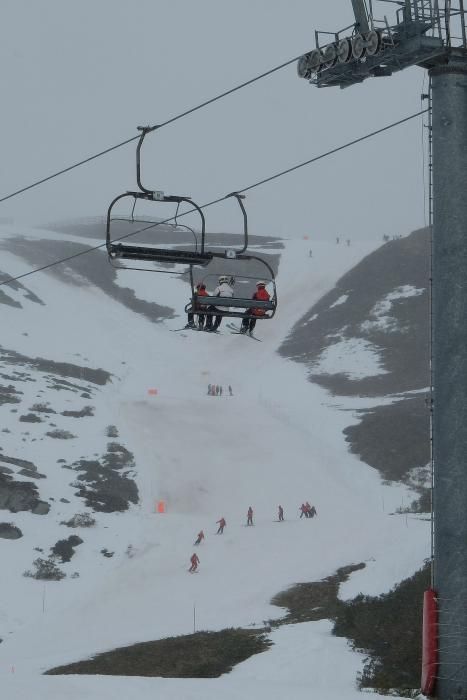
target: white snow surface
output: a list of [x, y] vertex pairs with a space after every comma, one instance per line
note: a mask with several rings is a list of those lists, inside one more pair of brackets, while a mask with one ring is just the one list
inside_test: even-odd
[[341, 295], [333, 304], [331, 304], [329, 308], [333, 308], [340, 305], [345, 303], [348, 300], [349, 296], [348, 294], [343, 294], [345, 295]]
[[[307, 367], [280, 357], [275, 351], [301, 316], [371, 249], [367, 242], [339, 249], [327, 242], [316, 242], [310, 259], [302, 241], [285, 241], [278, 279], [279, 307], [275, 320], [258, 323], [256, 333], [262, 343], [230, 333], [223, 322], [221, 335], [169, 332], [185, 324], [184, 316], [157, 325], [123, 307], [95, 288], [69, 286], [42, 272], [26, 279], [28, 288], [45, 302], [44, 307], [21, 298], [23, 310], [2, 305], [2, 346], [29, 355], [103, 368], [113, 373], [113, 380], [87, 401], [65, 392], [47, 392], [44, 376], [36, 372], [37, 383], [23, 382], [25, 407], [36, 400], [39, 386], [56, 411], [93, 404], [96, 416], [78, 419], [53, 416], [54, 423], [78, 436], [70, 440], [43, 439], [45, 424], [20, 424], [8, 404], [1, 407], [2, 425], [12, 433], [1, 433], [4, 454], [32, 460], [47, 478], [36, 480], [41, 500], [55, 499], [47, 516], [2, 511], [0, 519], [20, 526], [24, 538], [14, 541], [0, 539], [2, 574], [0, 578], [0, 683], [2, 700], [105, 700], [116, 697], [200, 700], [245, 698], [295, 700], [309, 694], [329, 700], [350, 700], [359, 696], [355, 678], [363, 660], [344, 639], [333, 637], [330, 621], [284, 626], [271, 633], [272, 649], [239, 665], [231, 673], [214, 680], [41, 675], [45, 670], [120, 646], [192, 632], [195, 606], [197, 630], [217, 630], [231, 626], [262, 626], [264, 620], [281, 617], [285, 612], [269, 603], [273, 595], [298, 582], [317, 581], [347, 564], [366, 563], [341, 589], [341, 597], [384, 592], [419, 568], [429, 553], [429, 522], [393, 514], [398, 505], [412, 496], [406, 487], [384, 485], [378, 473], [349, 453], [342, 430], [357, 417], [340, 407], [322, 388], [307, 381]], [[96, 527], [71, 530], [59, 524], [75, 513], [88, 511], [74, 494], [73, 472], [60, 468], [59, 457], [71, 461], [106, 450], [105, 426], [117, 425], [120, 441], [135, 454], [135, 476], [142, 501], [124, 513], [96, 513]], [[188, 288], [177, 276], [120, 272], [118, 283], [134, 288], [138, 296], [183, 310]], [[43, 582], [21, 576], [36, 556], [72, 533], [85, 540], [69, 563], [60, 566], [68, 577], [59, 582]], [[375, 371], [375, 362], [367, 348], [345, 348], [347, 366], [367, 376]], [[201, 561], [196, 577], [187, 573], [196, 533], [203, 528], [207, 539], [197, 550]], [[298, 506], [306, 499], [315, 505], [319, 515], [312, 520], [298, 519]], [[1, 268], [22, 272], [25, 264], [5, 252]], [[207, 383], [223, 384], [223, 397], [207, 396]], [[328, 356], [327, 370], [340, 371], [341, 358]], [[223, 515], [228, 522], [223, 536], [216, 536], [216, 522]], [[255, 527], [245, 528], [247, 506], [254, 508]], [[276, 523], [278, 503], [284, 507], [286, 522]], [[167, 513], [156, 514], [155, 502], [165, 500]], [[104, 547], [116, 553], [111, 559], [101, 556]]]
[[395, 289], [374, 305], [370, 312], [370, 319], [361, 324], [361, 330], [365, 332], [376, 331], [384, 331], [388, 333], [404, 331], [395, 317], [389, 315], [394, 303], [402, 299], [423, 294], [425, 289], [415, 287], [411, 285], [403, 285]]
[[329, 346], [321, 353], [317, 361], [313, 366], [313, 374], [328, 374], [341, 373], [354, 380], [361, 379], [370, 376], [375, 376], [388, 373], [382, 365], [379, 350], [375, 345], [361, 338], [350, 338], [346, 339], [341, 339]]

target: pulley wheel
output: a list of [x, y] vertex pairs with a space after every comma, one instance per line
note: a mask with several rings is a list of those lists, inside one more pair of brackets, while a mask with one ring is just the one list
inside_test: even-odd
[[323, 62], [325, 66], [329, 68], [335, 65], [337, 61], [337, 48], [335, 44], [330, 44], [324, 49], [323, 56]]
[[378, 53], [381, 47], [382, 40], [381, 33], [375, 30], [371, 30], [365, 37], [367, 44], [366, 49], [366, 53], [368, 56], [372, 56]]
[[352, 52], [355, 59], [360, 59], [364, 57], [365, 53], [365, 44], [364, 39], [361, 34], [357, 34], [352, 41]]
[[312, 72], [316, 72], [320, 69], [322, 61], [322, 54], [318, 49], [314, 49], [308, 54], [309, 60], [308, 58], [308, 63], [309, 67]]
[[352, 57], [352, 44], [350, 39], [346, 38], [341, 40], [340, 40], [337, 46], [337, 58], [339, 63], [347, 63]]
[[312, 72], [309, 66], [309, 59], [310, 53], [302, 55], [298, 60], [297, 67], [297, 73], [300, 78], [309, 79], [311, 78]]

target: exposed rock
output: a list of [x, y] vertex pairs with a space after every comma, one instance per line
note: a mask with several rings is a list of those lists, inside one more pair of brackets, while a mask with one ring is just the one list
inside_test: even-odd
[[56, 412], [55, 410], [51, 408], [49, 404], [45, 403], [36, 403], [28, 410], [41, 413], [51, 414], [55, 414]]
[[0, 454], [0, 461], [8, 464], [12, 464], [16, 466], [21, 467], [28, 470], [32, 472], [36, 472], [37, 468], [34, 463], [27, 460], [22, 459], [13, 457], [5, 456], [7, 455]]
[[70, 520], [66, 521], [62, 521], [60, 524], [75, 528], [78, 527], [91, 527], [95, 525], [96, 521], [90, 514], [86, 513], [80, 513], [74, 515]]
[[[102, 369], [94, 369], [80, 366], [69, 363], [57, 362], [43, 358], [32, 358], [0, 346], [0, 358], [4, 363], [13, 364], [17, 366], [27, 366], [52, 375], [51, 379], [58, 381], [55, 376], [69, 377], [101, 386], [105, 385], [111, 378], [111, 374]], [[77, 388], [83, 390], [83, 388], [74, 386]]]
[[[123, 445], [114, 442], [108, 443], [107, 452], [100, 459], [90, 460], [82, 459], [77, 462], [73, 463], [73, 468], [80, 473], [74, 485], [79, 487], [77, 494], [85, 500], [86, 505], [96, 511], [109, 512], [123, 511], [128, 510], [130, 503], [138, 503], [138, 489], [133, 479], [129, 478], [129, 472], [135, 467], [133, 455]], [[125, 467], [127, 471], [120, 473]]]
[[45, 515], [49, 513], [50, 508], [49, 504], [43, 501], [37, 501], [37, 502], [33, 509], [32, 508], [32, 513], [38, 515]]
[[18, 472], [19, 475], [25, 476], [28, 478], [46, 478], [46, 475], [40, 473], [36, 470], [33, 470], [23, 469]]
[[82, 539], [76, 535], [72, 535], [65, 539], [59, 540], [51, 549], [53, 556], [60, 558], [61, 562], [64, 563], [70, 561], [75, 553], [74, 548], [84, 542]]
[[34, 483], [30, 482], [18, 482], [13, 480], [12, 477], [6, 474], [0, 473], [0, 509], [10, 510], [10, 512], [31, 511], [36, 507], [39, 502], [37, 489]]
[[20, 529], [14, 525], [10, 523], [0, 523], [0, 537], [6, 539], [20, 539], [23, 535]]
[[56, 439], [72, 439], [77, 437], [77, 436], [68, 431], [59, 429], [55, 430], [46, 432], [46, 436]]
[[91, 406], [84, 406], [82, 410], [76, 411], [70, 410], [66, 410], [61, 413], [62, 416], [79, 418], [81, 417], [94, 416], [94, 408]]
[[42, 420], [40, 417], [33, 413], [29, 413], [27, 414], [21, 415], [19, 419], [20, 422], [37, 423], [42, 422]]
[[0, 465], [0, 473], [9, 474], [15, 473], [13, 472], [15, 471], [10, 468], [6, 467], [5, 467]]
[[9, 403], [12, 404], [20, 403], [21, 401], [20, 396], [22, 392], [17, 391], [15, 387], [11, 385], [0, 385], [0, 405]]

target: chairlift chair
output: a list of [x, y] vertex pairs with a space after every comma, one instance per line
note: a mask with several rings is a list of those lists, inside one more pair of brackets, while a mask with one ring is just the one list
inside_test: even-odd
[[[139, 191], [128, 191], [115, 197], [108, 209], [106, 227], [106, 246], [110, 260], [121, 259], [150, 262], [156, 262], [203, 266], [207, 265], [212, 259], [213, 254], [205, 250], [205, 218], [202, 210], [190, 197], [174, 195], [167, 196], [161, 191], [151, 190], [143, 186], [141, 179], [141, 147], [146, 134], [154, 129], [150, 127], [137, 127], [141, 132], [136, 151], [136, 177]], [[115, 205], [124, 198], [133, 198], [133, 207], [139, 199], [157, 203], [172, 203], [177, 204], [177, 211], [181, 203], [187, 203], [198, 213], [201, 219], [200, 245], [199, 249], [195, 239], [195, 249], [189, 250], [185, 249], [163, 248], [152, 245], [130, 244], [122, 240], [134, 234], [127, 234], [117, 239], [112, 239], [112, 225], [119, 217], [112, 217], [112, 211]], [[158, 225], [156, 222], [142, 227], [141, 231], [149, 229]]]
[[[265, 315], [257, 316], [257, 320], [270, 319], [274, 316], [277, 304], [277, 293], [274, 273], [270, 265], [260, 257], [246, 254], [249, 240], [247, 212], [243, 203], [245, 196], [237, 192], [231, 192], [226, 198], [234, 198], [241, 210], [243, 221], [243, 244], [241, 248], [231, 248], [220, 252], [212, 251], [213, 259], [225, 260], [227, 271], [223, 271], [224, 276], [234, 278], [237, 288], [241, 282], [249, 283], [253, 288], [255, 280], [264, 279], [267, 285], [272, 285], [272, 293], [269, 301], [254, 300], [250, 297], [237, 295], [231, 297], [209, 296], [199, 296], [196, 292], [196, 286], [192, 267], [190, 267], [190, 279], [192, 294], [191, 302], [186, 305], [185, 309], [187, 313], [197, 313], [197, 309], [202, 308], [202, 314], [210, 316], [232, 317], [241, 319], [251, 317], [251, 309], [261, 309], [265, 311]], [[257, 276], [239, 275], [238, 270], [239, 263], [256, 261], [260, 265], [260, 271]], [[207, 272], [204, 277], [196, 280], [196, 282], [202, 282], [208, 286], [208, 279], [212, 278], [211, 286], [217, 286], [216, 274]]]
[[[196, 293], [196, 285], [193, 274], [194, 269], [190, 268], [190, 278], [192, 293], [191, 301], [185, 307], [186, 313], [197, 313], [198, 311], [204, 315], [239, 318], [251, 318], [251, 309], [260, 309], [264, 311], [264, 315], [255, 316], [256, 320], [269, 320], [275, 315], [277, 304], [277, 292], [274, 273], [270, 265], [265, 261], [257, 256], [239, 255], [234, 260], [239, 261], [256, 261], [268, 272], [262, 276], [267, 286], [272, 287], [270, 301], [256, 300], [246, 296], [236, 294], [232, 297], [223, 297], [210, 295], [206, 296], [201, 296]], [[235, 287], [244, 282], [249, 283], [250, 287], [254, 287], [259, 275], [255, 276], [232, 274], [226, 273], [226, 277], [235, 276]], [[218, 275], [210, 274], [199, 280], [207, 286], [210, 277], [214, 278], [212, 284], [216, 284], [215, 279]], [[229, 265], [230, 271], [233, 266]]]

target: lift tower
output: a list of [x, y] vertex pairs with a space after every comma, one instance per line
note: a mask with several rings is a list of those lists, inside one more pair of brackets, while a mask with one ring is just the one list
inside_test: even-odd
[[[432, 618], [433, 637], [428, 640], [438, 657], [432, 665], [432, 682], [425, 682], [424, 692], [443, 700], [467, 700], [467, 45], [464, 0], [351, 0], [356, 23], [335, 33], [315, 31], [316, 48], [298, 59], [298, 75], [319, 87], [337, 86], [344, 88], [369, 78], [386, 76], [414, 65], [421, 66], [429, 71], [432, 89], [433, 203], [432, 347], [433, 405], [432, 427], [434, 476], [433, 508], [434, 512], [434, 540], [433, 585], [438, 606], [438, 623]], [[393, 20], [384, 15], [383, 8], [393, 9]], [[382, 16], [376, 19], [379, 8]]]

